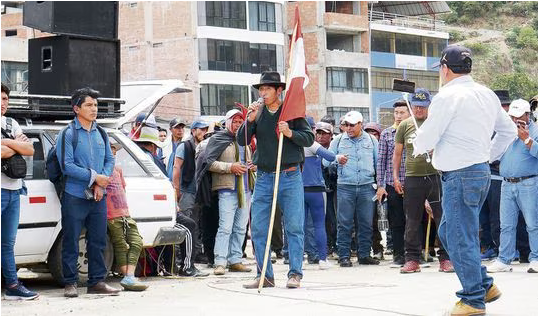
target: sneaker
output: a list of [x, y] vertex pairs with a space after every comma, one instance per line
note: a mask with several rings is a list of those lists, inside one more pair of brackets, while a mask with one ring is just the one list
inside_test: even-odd
[[362, 265], [379, 265], [380, 262], [377, 260], [369, 256], [367, 257], [359, 258], [358, 261], [359, 264]]
[[450, 313], [451, 316], [462, 316], [481, 315], [486, 315], [485, 313], [485, 309], [482, 309], [476, 308], [467, 304], [460, 300], [460, 301], [456, 303], [456, 304]]
[[7, 287], [5, 292], [4, 299], [7, 300], [33, 300], [40, 296], [39, 295], [38, 293], [29, 290], [20, 282], [18, 282], [16, 286], [12, 287]]
[[252, 270], [252, 269], [248, 267], [241, 263], [238, 263], [230, 265], [229, 270], [231, 272], [251, 272]]
[[529, 273], [538, 273], [538, 261], [531, 261], [529, 265], [529, 267], [527, 271]]
[[78, 295], [77, 284], [75, 283], [73, 284], [69, 284], [65, 285], [64, 290], [64, 296], [70, 298], [78, 297]]
[[409, 273], [421, 272], [421, 269], [419, 263], [416, 261], [407, 261], [404, 265], [400, 270], [400, 273], [404, 274]]
[[292, 274], [289, 278], [287, 283], [286, 286], [286, 287], [291, 289], [294, 288], [299, 288], [300, 286], [300, 282], [301, 278], [300, 276], [296, 274]]
[[500, 272], [512, 272], [512, 268], [510, 265], [506, 264], [505, 264], [499, 260], [495, 260], [493, 263], [488, 266], [487, 267], [487, 272], [493, 273]]
[[205, 277], [209, 276], [209, 273], [205, 272], [203, 272], [195, 267], [196, 266], [191, 266], [190, 268], [186, 269], [181, 269], [179, 273], [178, 274], [179, 276], [190, 277]]
[[481, 260], [484, 261], [488, 261], [493, 259], [497, 257], [498, 255], [497, 251], [496, 250], [492, 248], [488, 248], [485, 252], [481, 254]]
[[380, 260], [384, 260], [383, 252], [382, 251], [375, 253], [373, 256], [374, 259]]
[[339, 263], [340, 267], [352, 267], [352, 263], [349, 258], [345, 257], [340, 259], [339, 258]]
[[224, 275], [225, 273], [225, 267], [221, 265], [217, 265], [214, 270], [214, 275]]
[[120, 284], [125, 290], [130, 291], [143, 291], [147, 289], [148, 285], [142, 283], [140, 280], [133, 276], [125, 276], [120, 282]]
[[319, 258], [314, 258], [308, 257], [307, 260], [308, 264], [319, 264], [320, 260]]
[[319, 269], [321, 270], [325, 270], [329, 269], [334, 265], [327, 259], [323, 260], [320, 260], [319, 263]]
[[384, 253], [384, 255], [393, 255], [393, 249], [389, 248], [388, 247]]
[[391, 263], [390, 268], [399, 268], [403, 267], [405, 263], [405, 259], [401, 256], [394, 258], [393, 262]]
[[439, 272], [443, 272], [448, 273], [454, 272], [454, 268], [450, 260], [446, 260], [446, 259], [440, 262]]
[[485, 303], [489, 303], [495, 301], [500, 298], [501, 294], [502, 294], [498, 288], [495, 284], [491, 284], [493, 285], [487, 290], [485, 298]]

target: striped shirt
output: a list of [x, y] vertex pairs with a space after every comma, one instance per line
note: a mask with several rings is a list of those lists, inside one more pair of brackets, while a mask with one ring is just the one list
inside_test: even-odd
[[[392, 162], [395, 145], [395, 140], [396, 128], [394, 125], [383, 130], [380, 136], [378, 151], [378, 157], [376, 169], [378, 187], [384, 187], [388, 185], [394, 186], [393, 175], [393, 164]], [[399, 179], [402, 184], [404, 184], [405, 174], [405, 151], [403, 151], [399, 173]]]

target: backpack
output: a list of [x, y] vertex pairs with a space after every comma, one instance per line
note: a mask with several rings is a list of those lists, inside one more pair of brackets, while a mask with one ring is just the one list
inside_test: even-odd
[[[65, 146], [62, 146], [61, 159], [61, 163], [58, 159], [56, 152], [56, 145], [58, 144], [58, 140], [55, 145], [50, 149], [47, 155], [46, 162], [46, 173], [49, 180], [54, 184], [56, 192], [60, 200], [64, 191], [65, 187], [66, 178], [63, 173], [61, 168], [65, 163]], [[68, 128], [75, 130], [75, 124], [73, 120], [71, 123], [60, 131], [59, 138], [59, 142], [65, 145], [65, 133]], [[108, 138], [106, 132], [98, 125], [96, 125], [97, 128], [106, 145]], [[73, 153], [77, 147], [78, 141], [78, 133], [73, 133], [72, 141]]]
[[[10, 157], [2, 159], [1, 164], [1, 172], [5, 174], [8, 177], [14, 179], [22, 179], [26, 177], [27, 169], [26, 161], [24, 159], [20, 154], [17, 153]], [[6, 129], [1, 128], [1, 132], [4, 137], [12, 139], [16, 139], [12, 134], [12, 118], [6, 118]]]

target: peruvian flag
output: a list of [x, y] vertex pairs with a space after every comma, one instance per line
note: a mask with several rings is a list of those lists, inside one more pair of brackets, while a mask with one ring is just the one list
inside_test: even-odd
[[[306, 114], [306, 103], [304, 90], [309, 83], [309, 79], [306, 66], [304, 44], [300, 21], [299, 7], [296, 4], [295, 11], [294, 29], [290, 43], [289, 67], [287, 76], [287, 90], [283, 104], [283, 107], [278, 121], [288, 121], [302, 117], [304, 118]], [[277, 135], [279, 134], [278, 127], [277, 128]]]

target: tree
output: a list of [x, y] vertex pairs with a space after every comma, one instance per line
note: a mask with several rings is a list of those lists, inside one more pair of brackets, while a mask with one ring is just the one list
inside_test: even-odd
[[513, 73], [501, 74], [493, 79], [491, 86], [492, 89], [499, 89], [508, 90], [510, 95], [512, 99], [522, 98], [523, 99], [528, 100], [532, 97], [538, 93], [538, 85], [537, 81], [532, 79], [525, 73], [519, 72]]

